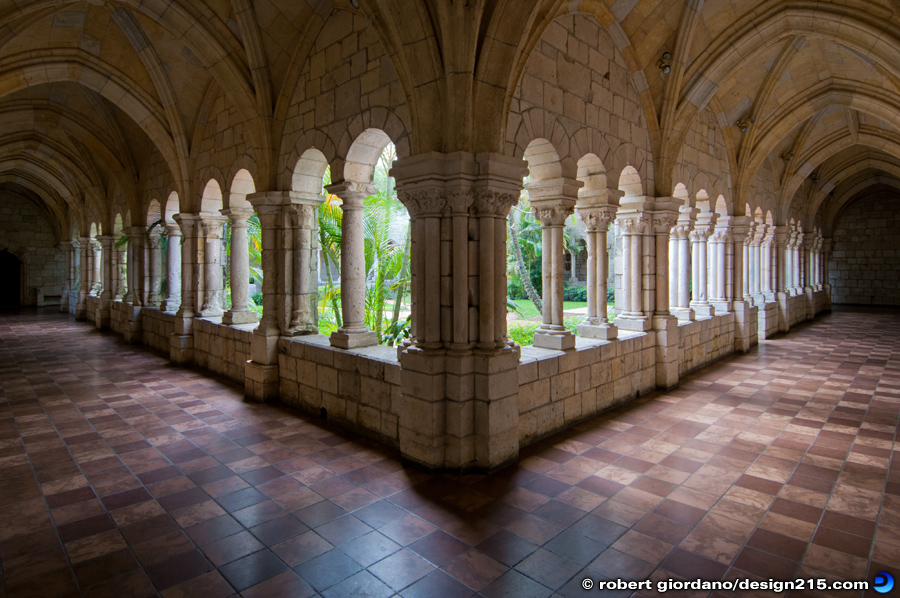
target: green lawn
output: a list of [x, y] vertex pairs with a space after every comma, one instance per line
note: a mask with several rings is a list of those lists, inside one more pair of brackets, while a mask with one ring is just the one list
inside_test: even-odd
[[[520, 318], [523, 319], [528, 319], [541, 316], [540, 312], [536, 309], [530, 300], [526, 299], [520, 300], [512, 300], [512, 302], [519, 306]], [[587, 307], [587, 302], [564, 302], [564, 310], [568, 310]], [[612, 308], [614, 304], [610, 303], [608, 307]]]

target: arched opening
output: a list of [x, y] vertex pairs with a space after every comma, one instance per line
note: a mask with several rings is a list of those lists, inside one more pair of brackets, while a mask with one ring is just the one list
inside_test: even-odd
[[[397, 198], [394, 181], [389, 172], [397, 155], [396, 148], [386, 133], [377, 129], [367, 129], [350, 146], [343, 170], [344, 180], [327, 185], [329, 170], [325, 169], [326, 198], [319, 211], [319, 238], [327, 264], [325, 288], [320, 290], [320, 330], [332, 330], [332, 344], [339, 346], [356, 343], [369, 344], [375, 343], [393, 344], [410, 335], [411, 319], [409, 304], [410, 272], [409, 262], [410, 250], [409, 216], [406, 209]], [[318, 155], [305, 155], [307, 168], [305, 185], [311, 186], [323, 162]], [[336, 308], [335, 286], [328, 275], [332, 266], [340, 263], [340, 314]]]
[[0, 252], [0, 279], [3, 283], [0, 287], [0, 309], [18, 308], [21, 304], [21, 300], [22, 280], [24, 272], [24, 268], [22, 262], [16, 255], [8, 251], [4, 250]]
[[223, 322], [227, 324], [247, 324], [256, 322], [262, 311], [262, 247], [260, 222], [246, 196], [257, 191], [250, 171], [241, 168], [236, 174], [232, 182], [228, 200], [228, 208], [221, 212], [229, 218], [223, 225], [224, 248], [225, 252], [223, 273], [225, 278], [224, 289], [224, 305], [230, 309], [223, 315]]
[[620, 175], [618, 188], [623, 192], [626, 198], [643, 196], [643, 186], [640, 175], [634, 166], [628, 165], [623, 168]]

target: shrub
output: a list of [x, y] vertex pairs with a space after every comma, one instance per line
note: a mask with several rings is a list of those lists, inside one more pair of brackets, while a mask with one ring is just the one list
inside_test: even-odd
[[563, 297], [564, 301], [577, 302], [587, 302], [587, 287], [565, 287], [564, 290]]

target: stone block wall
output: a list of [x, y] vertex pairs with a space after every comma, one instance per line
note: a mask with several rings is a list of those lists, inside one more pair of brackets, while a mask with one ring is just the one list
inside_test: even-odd
[[834, 244], [829, 265], [829, 282], [832, 287], [832, 302], [837, 304], [900, 305], [900, 251], [900, 197], [879, 196], [878, 201], [861, 201], [852, 206], [841, 215], [832, 234]]
[[684, 375], [734, 352], [735, 340], [735, 317], [733, 313], [728, 313], [710, 318], [679, 324], [679, 374]]
[[401, 368], [394, 348], [380, 346], [351, 350], [336, 349], [330, 346], [328, 338], [321, 334], [288, 339], [283, 337], [279, 342], [280, 395], [283, 402], [316, 415], [325, 414], [328, 419], [334, 420], [392, 446], [397, 446], [399, 439], [398, 427], [401, 397]]
[[33, 203], [10, 191], [1, 191], [0, 196], [0, 251], [6, 250], [17, 256], [22, 262], [23, 277], [21, 291], [21, 305], [56, 305], [60, 303], [65, 283], [66, 268], [65, 254], [59, 247], [50, 222], [43, 212]]
[[215, 321], [199, 318], [193, 321], [193, 362], [199, 366], [226, 377], [238, 383], [243, 384], [245, 375], [245, 364], [249, 360], [250, 336], [258, 324], [250, 324], [239, 326], [226, 326]]
[[114, 332], [125, 335], [127, 325], [128, 311], [131, 309], [129, 305], [121, 301], [116, 301], [111, 304], [110, 315], [110, 327]]
[[788, 299], [789, 311], [789, 315], [788, 324], [792, 327], [808, 319], [807, 300], [806, 296], [803, 294], [793, 296]]
[[759, 305], [758, 328], [759, 337], [761, 340], [770, 338], [778, 332], [778, 303], [773, 301]]
[[636, 333], [620, 332], [622, 338], [612, 341], [596, 341], [579, 338], [575, 350], [564, 352], [523, 346], [518, 370], [519, 382], [519, 444], [524, 446], [613, 406], [651, 391], [656, 387], [655, 333]]
[[144, 308], [141, 312], [141, 326], [142, 342], [158, 351], [162, 352], [168, 355], [170, 350], [170, 337], [174, 331], [175, 316], [153, 308]]

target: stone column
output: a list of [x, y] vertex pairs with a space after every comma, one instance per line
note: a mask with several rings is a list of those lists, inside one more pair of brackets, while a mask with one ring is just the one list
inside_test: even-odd
[[773, 244], [774, 261], [773, 268], [773, 279], [775, 295], [778, 306], [778, 330], [784, 332], [789, 330], [788, 298], [786, 274], [788, 269], [786, 261], [789, 251], [787, 244], [791, 233], [785, 228], [780, 226], [775, 228]]
[[620, 329], [639, 331], [650, 330], [652, 323], [648, 315], [644, 313], [644, 294], [645, 288], [643, 271], [644, 235], [651, 231], [652, 221], [644, 212], [644, 203], [643, 199], [622, 205], [617, 214], [617, 222], [622, 238], [622, 259], [623, 273], [622, 290], [623, 308], [617, 315], [615, 322]]
[[78, 291], [78, 298], [75, 310], [75, 317], [83, 320], [86, 316], [86, 303], [88, 295], [90, 291], [90, 245], [91, 241], [90, 237], [85, 236], [78, 239], [78, 246], [80, 250], [80, 258], [79, 262], [80, 276], [80, 283]]
[[679, 215], [675, 225], [671, 231], [672, 243], [675, 250], [671, 256], [670, 265], [670, 288], [674, 289], [671, 313], [683, 321], [693, 321], [695, 316], [694, 310], [690, 306], [690, 279], [691, 275], [690, 260], [690, 233], [693, 228], [696, 214], [700, 211], [688, 205], [681, 205], [679, 209]]
[[154, 227], [147, 238], [149, 258], [149, 287], [147, 301], [147, 306], [158, 308], [163, 300], [161, 292], [162, 272], [161, 245], [163, 241], [161, 227]]
[[754, 230], [754, 236], [751, 244], [753, 255], [752, 260], [751, 283], [751, 293], [755, 305], [760, 306], [765, 304], [765, 298], [763, 294], [764, 282], [765, 277], [768, 271], [765, 261], [764, 243], [770, 228], [767, 224], [757, 223]]
[[167, 265], [166, 269], [167, 291], [168, 295], [162, 308], [167, 313], [176, 313], [181, 303], [182, 242], [183, 238], [180, 226], [174, 222], [167, 222], [165, 226], [168, 233], [167, 253], [166, 257]]
[[144, 257], [144, 248], [145, 230], [143, 226], [126, 227], [125, 232], [129, 238], [128, 259], [129, 292], [130, 304], [126, 311], [125, 338], [127, 342], [134, 343], [139, 342], [141, 337], [141, 310], [145, 302], [144, 285], [144, 274], [145, 270]]
[[341, 182], [328, 186], [328, 192], [338, 196], [342, 201], [341, 294], [342, 326], [330, 336], [332, 346], [347, 349], [376, 345], [380, 342], [376, 333], [368, 329], [365, 324], [365, 307], [366, 279], [364, 241], [363, 206], [364, 199], [376, 191], [371, 184], [351, 182]]
[[762, 264], [762, 278], [761, 291], [764, 303], [770, 303], [775, 301], [773, 282], [773, 258], [774, 236], [774, 227], [768, 226], [761, 246]]
[[814, 318], [815, 314], [815, 300], [814, 295], [815, 291], [813, 277], [813, 251], [816, 240], [812, 233], [806, 233], [803, 239], [801, 249], [802, 280], [803, 284], [803, 292], [806, 299], [807, 312], [806, 317], [809, 320]]
[[250, 347], [250, 358], [245, 367], [245, 396], [249, 401], [264, 402], [278, 398], [280, 392], [277, 342], [282, 331], [288, 328], [290, 316], [290, 297], [292, 290], [290, 251], [290, 213], [285, 213], [290, 204], [290, 198], [288, 192], [256, 192], [246, 197], [260, 218], [261, 229], [263, 284], [263, 312], [259, 324], [251, 336]]
[[202, 234], [202, 248], [203, 306], [200, 312], [200, 316], [208, 318], [217, 318], [223, 316], [223, 269], [221, 261], [221, 247], [225, 217], [201, 212], [198, 216], [201, 230], [197, 232]]
[[826, 309], [830, 310], [832, 305], [832, 299], [831, 292], [832, 288], [830, 282], [830, 274], [829, 270], [830, 266], [830, 256], [834, 246], [834, 242], [832, 238], [822, 238], [822, 277], [823, 289], [825, 293]]
[[711, 268], [710, 301], [714, 308], [717, 315], [731, 313], [731, 307], [733, 283], [733, 258], [731, 238], [731, 231], [732, 217], [725, 215], [718, 215], [716, 223], [710, 240], [711, 258]]
[[116, 257], [116, 290], [115, 301], [124, 301], [128, 290], [127, 279], [127, 270], [128, 266], [127, 259], [127, 243], [119, 244], [117, 238], [115, 247]]
[[667, 389], [677, 386], [679, 379], [679, 361], [680, 357], [678, 323], [677, 317], [671, 314], [669, 286], [672, 280], [666, 276], [674, 257], [669, 254], [670, 235], [679, 215], [678, 210], [678, 201], [674, 198], [655, 198], [650, 216], [652, 220], [652, 240], [655, 244], [654, 250], [655, 256], [655, 310], [652, 316], [652, 327], [656, 332], [656, 387]]
[[741, 296], [744, 301], [752, 305], [753, 301], [752, 294], [752, 280], [753, 254], [752, 243], [755, 236], [755, 232], [756, 223], [751, 220], [746, 224], [747, 228], [746, 236], [743, 237], [742, 256], [742, 292]]
[[91, 283], [90, 290], [90, 296], [99, 297], [102, 288], [101, 277], [101, 247], [99, 241], [95, 237], [90, 239], [90, 279]]
[[694, 228], [690, 234], [692, 253], [692, 299], [690, 305], [694, 310], [698, 317], [710, 318], [714, 312], [713, 308], [708, 299], [708, 282], [707, 278], [708, 268], [707, 254], [708, 250], [708, 238], [712, 234], [714, 225], [716, 221], [716, 214], [711, 212], [701, 212], [697, 217], [697, 221]]
[[617, 206], [609, 204], [581, 207], [580, 205], [575, 209], [586, 226], [588, 259], [587, 264], [587, 287], [588, 309], [587, 317], [577, 328], [580, 337], [608, 340], [615, 339], [618, 333], [617, 327], [608, 321], [607, 294], [607, 286], [609, 259], [607, 247], [607, 235], [610, 222], [615, 218]]
[[758, 343], [758, 308], [752, 305], [748, 290], [749, 282], [749, 262], [750, 238], [754, 232], [751, 217], [747, 216], [733, 218], [731, 232], [731, 245], [733, 249], [733, 279], [734, 283], [732, 308], [735, 314], [735, 351], [747, 352], [751, 346]]
[[318, 208], [325, 200], [324, 195], [290, 192], [290, 215], [293, 235], [292, 242], [292, 257], [293, 267], [291, 272], [293, 281], [291, 318], [289, 328], [285, 333], [289, 335], [318, 334], [318, 318], [317, 309], [318, 287], [317, 277], [318, 269], [317, 257], [318, 249]]
[[565, 328], [563, 299], [564, 291], [564, 230], [566, 219], [572, 214], [576, 201], [570, 197], [561, 196], [558, 190], [565, 184], [556, 180], [551, 182], [543, 182], [527, 185], [535, 218], [542, 224], [542, 239], [543, 321], [541, 326], [534, 335], [534, 346], [544, 348], [558, 350], [566, 350], [575, 348], [575, 336]]
[[179, 252], [181, 257], [180, 274], [180, 299], [175, 321], [174, 331], [170, 339], [170, 360], [177, 364], [188, 364], [192, 358], [193, 340], [192, 326], [193, 320], [197, 313], [197, 299], [199, 295], [197, 290], [198, 232], [200, 225], [198, 215], [188, 213], [179, 213], [173, 217], [182, 235], [182, 240]]
[[230, 309], [224, 313], [222, 323], [228, 325], [253, 323], [257, 321], [256, 312], [249, 307], [249, 265], [248, 220], [253, 214], [253, 210], [249, 208], [232, 208], [227, 210], [222, 210], [221, 213], [229, 218], [231, 227], [230, 269], [231, 303]]
[[59, 310], [62, 314], [69, 310], [69, 298], [70, 292], [74, 287], [74, 280], [72, 276], [73, 242], [69, 241], [61, 241], [60, 246], [63, 253], [64, 261], [66, 270], [62, 295]]
[[108, 328], [110, 324], [110, 305], [113, 298], [113, 262], [112, 257], [114, 249], [113, 245], [114, 237], [107, 235], [97, 237], [97, 241], [100, 247], [100, 272], [101, 276], [99, 296], [100, 303], [95, 315], [95, 326], [98, 328]]

